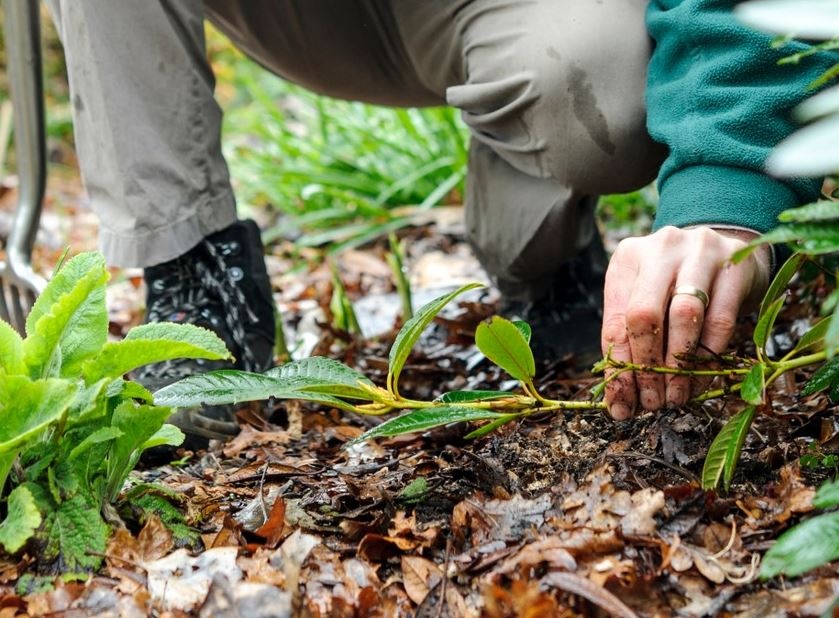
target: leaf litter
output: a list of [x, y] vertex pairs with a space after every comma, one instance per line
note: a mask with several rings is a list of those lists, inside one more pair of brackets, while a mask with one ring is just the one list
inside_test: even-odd
[[[725, 400], [643, 416], [618, 424], [597, 413], [534, 416], [473, 442], [464, 440], [465, 428], [456, 426], [345, 447], [371, 426], [369, 419], [286, 401], [240, 410], [241, 436], [204, 454], [185, 453], [182, 462], [141, 469], [134, 480], [161, 484], [179, 495], [189, 523], [200, 532], [203, 549], [180, 548], [158, 517], [151, 516], [139, 527], [117, 529], [107, 546], [104, 570], [86, 582], [56, 582], [52, 590], [18, 594], [32, 557], [0, 562], [0, 617], [24, 615], [183, 616], [756, 616], [821, 615], [839, 593], [839, 574], [832, 565], [788, 581], [756, 579], [760, 557], [778, 536], [811, 511], [815, 488], [834, 470], [799, 465], [799, 458], [815, 448], [828, 455], [838, 447], [834, 411], [823, 393], [802, 399], [796, 395], [807, 374], [800, 372], [773, 386], [771, 414], [759, 414], [745, 441], [742, 460], [728, 493], [701, 492], [697, 481], [708, 446], [728, 415]], [[369, 339], [348, 338], [327, 327], [330, 271], [311, 250], [307, 267], [290, 275], [292, 257], [301, 255], [286, 244], [272, 245], [269, 265], [294, 354], [322, 353], [347, 363], [383, 386], [398, 304], [385, 264], [385, 242], [337, 258], [348, 294], [363, 306], [386, 307], [364, 329]], [[478, 291], [439, 317], [405, 364], [401, 388], [412, 395], [426, 398], [457, 390], [509, 388], [509, 377], [484, 359], [471, 344], [478, 325], [497, 310], [497, 296]], [[432, 294], [481, 277], [457, 230], [441, 232], [433, 225], [406, 230], [415, 280]], [[583, 399], [593, 382], [586, 369], [568, 358], [537, 366], [536, 385], [549, 396]], [[112, 285], [111, 333], [118, 336], [139, 320], [140, 290], [130, 275]], [[806, 294], [794, 295], [782, 314], [778, 347], [803, 320], [812, 319]], [[753, 324], [744, 321], [735, 343], [748, 352]], [[56, 247], [35, 256], [46, 266], [58, 251]]]

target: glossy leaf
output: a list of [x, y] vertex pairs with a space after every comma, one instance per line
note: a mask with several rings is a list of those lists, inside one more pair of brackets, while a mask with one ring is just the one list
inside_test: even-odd
[[191, 376], [167, 386], [154, 393], [155, 404], [176, 407], [195, 407], [205, 405], [217, 405], [236, 404], [241, 402], [263, 400], [272, 397], [280, 399], [300, 399], [332, 406], [346, 410], [354, 410], [353, 406], [329, 394], [290, 389], [284, 381], [267, 375], [236, 370], [222, 370]]
[[344, 364], [329, 358], [321, 357], [313, 357], [287, 363], [278, 367], [267, 370], [263, 375], [277, 379], [277, 385], [286, 390], [317, 392], [343, 397], [349, 397], [357, 399], [370, 399], [375, 397], [375, 386], [367, 377]]
[[478, 390], [476, 391], [453, 391], [445, 393], [436, 399], [435, 401], [446, 404], [457, 404], [470, 402], [485, 401], [500, 399], [513, 396], [511, 392], [497, 391]]
[[478, 349], [488, 358], [516, 379], [523, 382], [530, 382], [535, 375], [535, 363], [532, 351], [523, 333], [515, 324], [500, 316], [493, 316], [489, 322], [482, 322], [476, 330], [475, 339]]
[[765, 315], [772, 304], [779, 298], [785, 294], [788, 286], [793, 277], [806, 259], [806, 256], [800, 253], [795, 253], [782, 264], [777, 273], [771, 282], [761, 302], [759, 313], [760, 316]]
[[722, 479], [726, 489], [728, 489], [741, 453], [742, 447], [755, 414], [755, 406], [749, 406], [731, 418], [715, 438], [710, 446], [704, 462], [701, 479], [703, 489], [707, 490], [716, 488]]
[[761, 363], [756, 363], [746, 375], [742, 383], [740, 393], [742, 399], [747, 403], [754, 405], [760, 404], [763, 399], [763, 395], [765, 387], [765, 366]]
[[780, 536], [764, 557], [761, 568], [761, 577], [767, 578], [782, 574], [794, 577], [817, 567], [839, 559], [839, 512], [833, 512], [808, 519], [800, 523]]
[[753, 332], [753, 340], [758, 351], [758, 356], [762, 359], [765, 355], [766, 344], [776, 320], [785, 302], [785, 297], [781, 296], [773, 301], [760, 316]]
[[452, 292], [439, 297], [420, 308], [411, 319], [406, 322], [400, 330], [390, 350], [389, 357], [389, 370], [387, 378], [387, 388], [392, 393], [397, 393], [398, 381], [405, 363], [411, 351], [421, 334], [439, 312], [453, 299], [467, 291], [483, 287], [480, 283], [472, 283], [463, 286]]
[[[831, 322], [825, 335], [825, 346], [828, 356], [831, 357], [839, 350], [839, 305], [838, 303], [832, 315]], [[838, 294], [834, 291], [834, 295]]]
[[835, 356], [820, 367], [804, 387], [801, 392], [801, 396], [807, 396], [824, 390], [830, 388], [834, 385], [839, 383], [839, 356]]
[[823, 347], [826, 334], [830, 326], [830, 317], [820, 320], [804, 333], [796, 344], [794, 349], [796, 353], [803, 351], [815, 346]]
[[400, 416], [388, 420], [369, 430], [351, 442], [351, 444], [378, 437], [387, 437], [427, 430], [437, 427], [459, 422], [495, 419], [505, 416], [491, 411], [458, 407], [440, 406], [442, 407], [414, 410]]
[[839, 202], [831, 201], [820, 201], [815, 203], [783, 211], [778, 217], [778, 221], [786, 223], [795, 222], [816, 222], [839, 219]]

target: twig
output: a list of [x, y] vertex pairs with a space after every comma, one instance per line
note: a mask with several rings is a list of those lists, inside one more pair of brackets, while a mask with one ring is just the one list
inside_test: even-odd
[[647, 459], [651, 461], [667, 467], [685, 477], [689, 480], [698, 484], [700, 481], [694, 474], [687, 470], [660, 458], [635, 451], [625, 451], [618, 453], [607, 453], [606, 457], [622, 457], [629, 458], [631, 457]]
[[451, 539], [447, 538], [446, 551], [442, 574], [443, 578], [440, 587], [441, 590], [437, 608], [436, 618], [441, 618], [446, 602], [447, 585], [449, 580], [448, 572], [450, 563], [451, 551]]

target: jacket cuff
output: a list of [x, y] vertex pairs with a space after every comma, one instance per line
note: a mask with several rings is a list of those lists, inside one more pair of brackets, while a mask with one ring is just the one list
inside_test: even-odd
[[683, 168], [668, 176], [660, 187], [660, 201], [653, 227], [654, 230], [669, 225], [680, 227], [703, 225], [742, 227], [764, 233], [776, 227], [778, 214], [801, 203], [797, 195], [785, 184], [762, 173], [743, 168], [711, 165], [697, 165]]

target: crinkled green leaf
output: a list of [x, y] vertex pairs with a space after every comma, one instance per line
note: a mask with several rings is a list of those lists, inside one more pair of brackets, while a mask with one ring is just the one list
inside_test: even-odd
[[35, 437], [52, 424], [58, 421], [68, 409], [74, 398], [76, 391], [76, 384], [60, 379], [52, 379], [32, 381], [23, 376], [5, 376], [0, 382], [0, 453], [13, 451]]
[[110, 398], [115, 397], [119, 397], [123, 399], [133, 399], [138, 400], [144, 403], [153, 403], [153, 395], [144, 387], [138, 383], [133, 381], [128, 381], [121, 379], [117, 379], [110, 382], [106, 391], [106, 397]]
[[442, 406], [433, 408], [414, 410], [400, 416], [390, 419], [371, 429], [351, 442], [354, 443], [378, 437], [386, 437], [421, 431], [457, 422], [461, 422], [492, 419], [504, 416], [491, 411], [468, 408]]
[[104, 522], [100, 513], [101, 504], [83, 492], [79, 492], [71, 498], [56, 505], [54, 509], [44, 513], [45, 517], [41, 529], [35, 534], [41, 548], [40, 563], [52, 563], [64, 573], [77, 573], [93, 571], [100, 566], [110, 532], [109, 526]]
[[778, 215], [778, 220], [785, 223], [794, 222], [815, 222], [831, 220], [839, 220], [839, 202], [829, 201], [820, 201], [815, 203], [799, 207], [786, 210]]
[[9, 495], [7, 501], [7, 514], [5, 520], [0, 525], [0, 543], [7, 553], [13, 554], [20, 550], [33, 535], [36, 529], [41, 525], [42, 517], [30, 489], [24, 484], [14, 489]]
[[138, 460], [141, 453], [143, 444], [159, 431], [171, 413], [171, 409], [167, 407], [137, 404], [132, 401], [126, 401], [121, 404], [113, 411], [111, 426], [122, 431], [122, 435], [112, 443], [109, 455], [108, 466], [107, 494], [111, 500], [115, 499], [119, 492], [125, 479]]
[[163, 424], [160, 429], [141, 445], [140, 450], [144, 451], [148, 449], [160, 446], [180, 446], [183, 442], [185, 438], [183, 431], [174, 425], [168, 424]]
[[782, 296], [774, 300], [759, 317], [753, 333], [753, 340], [759, 352], [759, 357], [764, 358], [766, 345], [776, 320], [785, 302], [785, 297]]
[[79, 389], [70, 407], [69, 416], [73, 422], [78, 423], [87, 422], [106, 415], [107, 411], [107, 392], [109, 385], [109, 379], [103, 379], [89, 385], [85, 385], [80, 380], [79, 385]]
[[839, 506], [839, 480], [832, 480], [834, 481], [824, 483], [818, 490], [813, 500], [813, 504], [816, 508], [825, 509]]
[[703, 489], [707, 490], [716, 488], [720, 480], [724, 480], [724, 487], [728, 489], [740, 456], [741, 450], [755, 413], [755, 406], [749, 406], [731, 418], [715, 438], [710, 446], [704, 462], [701, 478]]
[[102, 256], [98, 254], [83, 254], [73, 259], [59, 271], [36, 302], [27, 320], [27, 337], [23, 343], [24, 361], [31, 377], [46, 377], [56, 375], [76, 377], [83, 362], [97, 354], [106, 342], [108, 320], [105, 302], [105, 286], [108, 276]]
[[6, 374], [11, 375], [23, 374], [25, 371], [25, 365], [23, 361], [23, 342], [19, 334], [6, 322], [0, 320], [0, 370], [4, 370]]
[[193, 325], [159, 322], [138, 326], [130, 330], [122, 341], [106, 343], [98, 355], [86, 363], [83, 371], [87, 380], [92, 381], [105, 377], [117, 378], [136, 368], [153, 363], [182, 358], [198, 358], [211, 360], [232, 359], [232, 356], [221, 339], [213, 331]]
[[456, 391], [446, 392], [434, 400], [445, 404], [458, 404], [470, 402], [494, 400], [513, 396], [511, 392], [480, 390], [474, 391]]
[[836, 384], [839, 384], [839, 356], [836, 356], [823, 364], [813, 375], [812, 377], [804, 387], [801, 392], [801, 396], [807, 396], [822, 391], [831, 387]]
[[101, 427], [93, 432], [71, 450], [68, 459], [71, 462], [92, 448], [94, 445], [103, 443], [120, 437], [124, 434], [119, 428], [113, 427]]
[[390, 392], [397, 393], [398, 380], [405, 363], [411, 351], [421, 334], [445, 305], [464, 292], [482, 287], [480, 283], [471, 283], [463, 286], [428, 303], [416, 312], [413, 318], [407, 321], [400, 330], [390, 350], [389, 357], [389, 370], [387, 378], [387, 387]]
[[742, 399], [747, 403], [754, 405], [760, 404], [763, 399], [763, 394], [765, 386], [765, 366], [761, 363], [756, 363], [749, 371], [746, 375], [742, 383], [740, 393]]
[[782, 574], [794, 577], [817, 567], [839, 559], [839, 512], [825, 514], [803, 521], [780, 536], [764, 557], [761, 568], [761, 577], [767, 578]]
[[[234, 404], [246, 401], [263, 400], [272, 397], [280, 399], [300, 399], [331, 406], [346, 410], [354, 410], [353, 406], [329, 394], [303, 390], [293, 390], [289, 388], [288, 381], [267, 375], [236, 370], [221, 370], [188, 377], [158, 390], [154, 395], [154, 399], [157, 404], [175, 407], [192, 407], [204, 405], [219, 405]], [[306, 379], [297, 377], [289, 380]]]
[[509, 373], [513, 377], [523, 382], [530, 382], [535, 375], [535, 363], [533, 354], [523, 333], [515, 324], [500, 316], [493, 316], [489, 322], [482, 322], [476, 330], [475, 339], [477, 347], [486, 357]]

